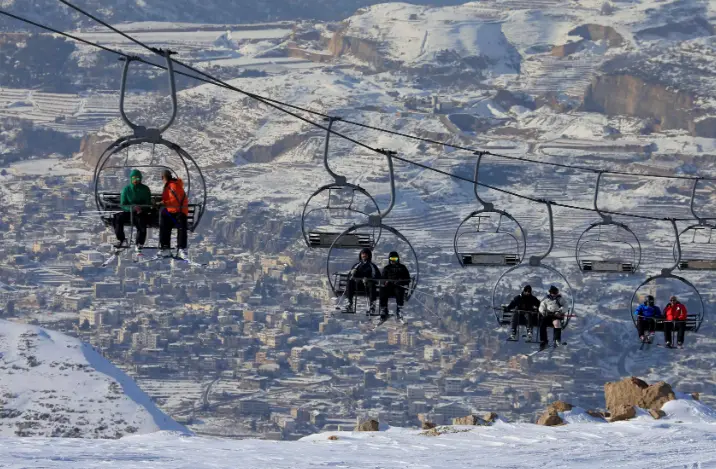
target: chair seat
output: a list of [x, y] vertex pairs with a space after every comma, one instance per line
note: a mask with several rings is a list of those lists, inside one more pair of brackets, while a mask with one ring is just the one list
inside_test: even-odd
[[[107, 212], [100, 215], [102, 220], [106, 226], [112, 226], [114, 213], [122, 210], [120, 203], [121, 194], [114, 192], [103, 192], [98, 194], [100, 205], [100, 210]], [[201, 209], [201, 204], [188, 204], [187, 224], [189, 231], [193, 231], [195, 227], [195, 216], [197, 209]], [[153, 208], [148, 219], [147, 227], [159, 229], [159, 211]], [[152, 204], [157, 205], [161, 203], [162, 199], [161, 194], [152, 194]]]
[[583, 260], [581, 263], [581, 270], [584, 272], [632, 272], [634, 271], [632, 263], [628, 262], [608, 261], [601, 261]]
[[463, 265], [468, 266], [486, 266], [503, 265], [512, 266], [520, 263], [520, 259], [518, 255], [505, 253], [461, 253], [460, 255]]

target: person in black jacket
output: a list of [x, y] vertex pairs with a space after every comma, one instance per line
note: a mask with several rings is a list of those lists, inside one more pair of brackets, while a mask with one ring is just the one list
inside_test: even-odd
[[376, 280], [381, 278], [380, 270], [372, 261], [372, 251], [368, 248], [363, 248], [359, 254], [359, 262], [353, 265], [348, 278], [346, 292], [348, 303], [342, 312], [347, 313], [354, 313], [353, 305], [353, 301], [356, 291], [367, 292], [370, 300], [370, 313], [375, 314], [375, 301], [377, 297], [377, 293], [376, 282], [370, 280]]
[[532, 289], [530, 285], [525, 285], [522, 292], [513, 299], [505, 309], [507, 311], [511, 311], [516, 310], [512, 316], [511, 323], [511, 334], [509, 340], [516, 340], [518, 324], [519, 320], [522, 315], [526, 316], [527, 326], [527, 340], [532, 341], [532, 331], [535, 325], [536, 320], [540, 304], [540, 302], [536, 297], [532, 295]]
[[404, 304], [404, 300], [406, 291], [409, 287], [411, 279], [410, 274], [406, 266], [400, 263], [400, 259], [397, 252], [393, 251], [389, 253], [389, 263], [383, 268], [382, 277], [384, 281], [381, 287], [380, 294], [380, 312], [382, 321], [389, 317], [388, 308], [388, 299], [393, 296], [396, 300], [396, 318], [401, 319], [401, 308]]

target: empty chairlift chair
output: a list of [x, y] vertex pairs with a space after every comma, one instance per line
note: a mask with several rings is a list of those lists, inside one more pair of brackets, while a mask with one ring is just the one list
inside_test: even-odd
[[[454, 251], [459, 263], [462, 267], [475, 266], [512, 266], [519, 265], [525, 257], [526, 247], [526, 235], [518, 221], [508, 213], [494, 208], [493, 204], [482, 200], [478, 193], [478, 183], [480, 163], [484, 152], [477, 152], [478, 157], [475, 168], [474, 179], [474, 190], [477, 201], [484, 207], [471, 213], [459, 225], [454, 236]], [[512, 227], [512, 232], [508, 230], [505, 225]]]
[[[339, 175], [332, 171], [328, 163], [328, 151], [332, 125], [341, 118], [331, 117], [326, 119], [328, 123], [324, 149], [324, 166], [329, 175], [334, 178], [334, 182], [321, 187], [312, 194], [305, 203], [301, 219], [301, 228], [303, 237], [308, 247], [317, 248], [361, 249], [366, 247], [373, 248], [380, 238], [380, 228], [368, 226], [359, 231], [348, 234], [342, 235], [345, 229], [353, 224], [367, 221], [368, 217], [374, 215], [380, 215], [380, 210], [374, 198], [364, 189], [357, 185], [348, 183], [346, 177]], [[313, 228], [308, 227], [313, 224]]]
[[[681, 248], [681, 257], [678, 263], [679, 270], [705, 270], [707, 271], [716, 270], [716, 241], [713, 236], [713, 231], [716, 227], [713, 223], [699, 217], [696, 213], [694, 207], [694, 201], [698, 184], [701, 179], [695, 179], [691, 197], [690, 209], [697, 222], [687, 227], [679, 233], [677, 241]], [[677, 258], [677, 244], [675, 241], [673, 252], [675, 261]]]
[[[598, 272], [605, 273], [614, 272], [633, 273], [638, 269], [642, 256], [640, 241], [633, 231], [625, 224], [615, 221], [609, 216], [601, 212], [597, 202], [600, 184], [603, 173], [600, 172], [597, 179], [594, 200], [594, 209], [603, 220], [591, 224], [579, 237], [575, 251], [575, 257], [581, 272]], [[596, 250], [602, 250], [608, 253], [607, 255], [596, 254]]]

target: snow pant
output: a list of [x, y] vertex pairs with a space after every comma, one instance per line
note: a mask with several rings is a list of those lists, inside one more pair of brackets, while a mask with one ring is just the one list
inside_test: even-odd
[[511, 325], [512, 331], [516, 334], [520, 319], [521, 316], [526, 316], [526, 319], [528, 331], [531, 331], [535, 325], [536, 315], [538, 313], [533, 313], [529, 311], [516, 310], [518, 311], [514, 311], [511, 320]]
[[161, 210], [159, 227], [160, 231], [160, 249], [171, 249], [171, 232], [173, 228], [177, 228], [177, 249], [187, 249], [187, 216], [182, 213], [173, 213], [169, 212], [165, 209]]
[[354, 297], [357, 292], [367, 293], [370, 299], [371, 304], [376, 301], [377, 295], [376, 283], [372, 279], [362, 278], [353, 278], [348, 281], [346, 293], [349, 303], [352, 303]]
[[142, 245], [146, 242], [147, 228], [147, 213], [132, 213], [123, 211], [113, 214], [113, 227], [118, 241], [122, 242], [126, 240], [126, 236], [124, 230], [124, 226], [131, 223], [137, 228], [136, 245]]
[[677, 332], [677, 343], [683, 344], [685, 336], [686, 326], [686, 321], [664, 321], [664, 333], [665, 341], [672, 343], [672, 334], [675, 329]]
[[638, 316], [637, 323], [639, 337], [645, 336], [645, 330], [651, 332], [655, 331], [656, 323], [655, 319], [650, 317]]
[[556, 341], [561, 341], [561, 323], [560, 319], [553, 315], [549, 315], [545, 316], [542, 316], [540, 322], [540, 342], [544, 344], [548, 343], [547, 332], [547, 327], [554, 327], [553, 339]]
[[386, 283], [381, 287], [380, 292], [380, 308], [387, 307], [389, 298], [394, 297], [398, 306], [400, 307], [404, 305], [405, 292], [406, 286], [398, 285], [394, 283]]

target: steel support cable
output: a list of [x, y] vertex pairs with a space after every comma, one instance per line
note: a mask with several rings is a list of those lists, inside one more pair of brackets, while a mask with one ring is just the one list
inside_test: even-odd
[[[274, 103], [278, 103], [305, 112], [327, 117], [328, 115], [260, 96], [235, 87], [219, 80], [204, 72], [175, 59], [171, 59], [177, 64], [207, 77], [206, 79], [180, 72], [175, 73], [243, 94], [300, 120], [330, 133], [363, 148], [379, 154], [385, 155], [384, 150], [371, 147], [361, 142], [287, 110]], [[573, 169], [583, 169], [581, 168], [555, 163], [537, 161], [524, 158], [497, 154], [485, 151], [481, 151], [402, 133], [345, 120], [343, 122], [379, 131], [462, 150], [477, 152], [487, 155], [503, 158], [532, 162], [537, 164], [558, 165]], [[545, 199], [531, 197], [475, 181], [471, 179], [431, 167], [403, 157], [392, 155], [394, 159], [432, 171], [450, 177], [461, 180], [525, 200], [540, 203], [545, 203]], [[126, 57], [132, 57], [141, 62], [162, 69], [167, 69], [165, 67], [131, 55], [105, 47], [4, 11], [0, 10], [1, 14], [104, 50]], [[654, 217], [613, 211], [601, 210], [602, 213], [646, 220], [659, 221], [670, 219], [677, 221], [691, 221], [693, 218]], [[583, 168], [585, 171], [647, 177], [712, 180], [710, 178], [669, 176], [602, 171], [590, 168]], [[112, 26], [64, 0], [58, 0], [81, 13], [130, 39], [130, 37]], [[553, 206], [577, 210], [595, 212], [592, 208], [578, 206], [551, 201]], [[154, 53], [158, 53], [159, 49], [152, 48], [132, 38], [132, 41]], [[707, 220], [715, 218], [703, 218]]]
[[[560, 163], [538, 161], [527, 158], [496, 154], [488, 151], [482, 153], [491, 156], [520, 161], [566, 168], [577, 170], [597, 173], [602, 172], [613, 174], [670, 179], [681, 179], [692, 180], [697, 178], [690, 176], [667, 176], [626, 172], [608, 171], [574, 165], [567, 165]], [[63, 4], [71, 8], [140, 46], [159, 55], [163, 55], [162, 50], [145, 44], [126, 33], [114, 27], [105, 21], [78, 7], [66, 0], [58, 0]], [[405, 137], [462, 150], [474, 152], [479, 150], [446, 143], [376, 127], [351, 121], [345, 119], [346, 123], [382, 132]], [[300, 107], [290, 105], [284, 102], [253, 94], [237, 88], [230, 87], [235, 91], [251, 96], [267, 104], [271, 102], [282, 106], [289, 106], [297, 110], [327, 118], [332, 117], [323, 113]], [[175, 63], [203, 76], [212, 81], [228, 87], [232, 86], [201, 70], [195, 68], [178, 60], [173, 59]], [[700, 178], [710, 180], [716, 180], [716, 178]]]

